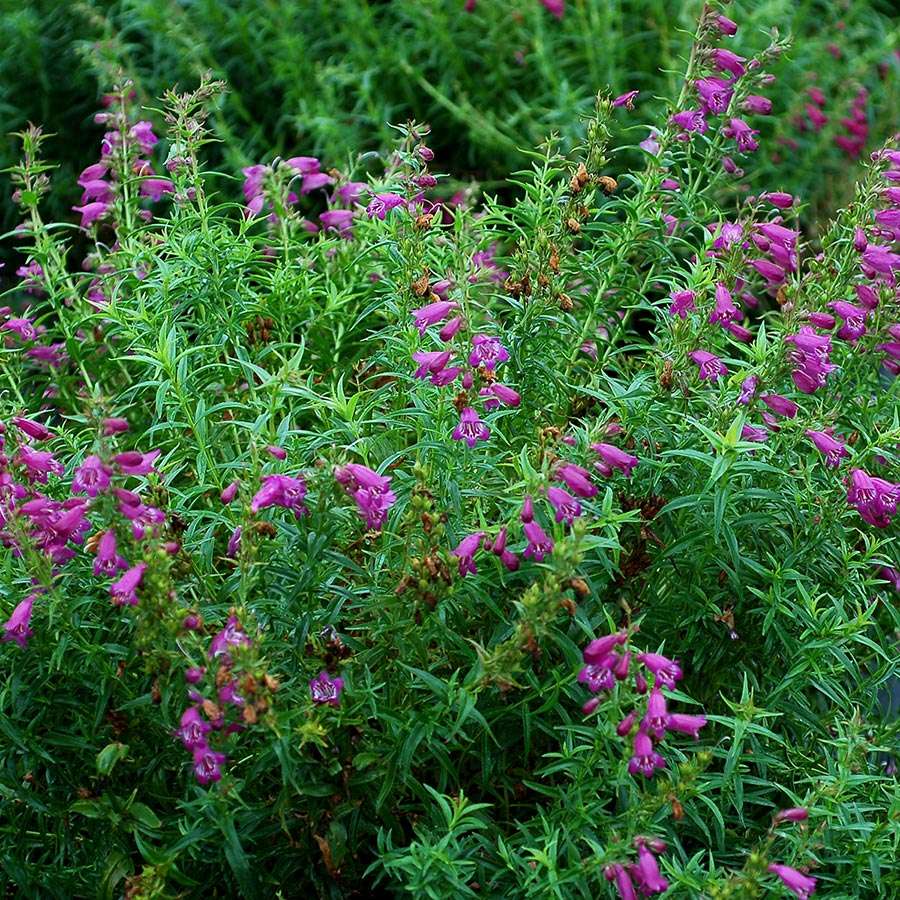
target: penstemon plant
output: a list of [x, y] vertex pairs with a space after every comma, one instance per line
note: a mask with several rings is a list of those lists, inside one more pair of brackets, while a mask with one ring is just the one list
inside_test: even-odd
[[0, 873], [23, 896], [179, 897], [210, 890], [221, 896], [631, 897], [895, 896], [898, 848], [898, 448], [900, 149], [893, 140], [871, 149], [857, 119], [848, 154], [861, 157], [854, 197], [827, 222], [817, 221], [766, 150], [775, 74], [791, 47], [775, 33], [762, 50], [743, 49], [740, 25], [713, 3], [702, 7], [685, 67], [664, 110], [641, 89], [598, 94], [575, 143], [548, 138], [497, 196], [449, 184], [427, 125], [404, 122], [387, 151], [327, 161], [300, 145], [223, 174], [209, 170], [225, 84], [210, 75], [143, 108], [135, 80], [122, 73], [97, 112], [99, 156], [84, 160], [72, 222], [48, 222], [42, 211], [56, 187], [40, 127], [21, 131], [22, 160], [10, 170], [19, 225], [7, 236], [23, 259], [2, 311], [0, 682]]

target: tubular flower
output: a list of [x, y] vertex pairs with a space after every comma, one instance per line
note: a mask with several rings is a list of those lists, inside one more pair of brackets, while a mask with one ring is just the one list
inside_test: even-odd
[[473, 448], [478, 441], [485, 441], [489, 439], [490, 431], [480, 419], [476, 411], [471, 407], [466, 407], [461, 412], [459, 422], [452, 433], [453, 440], [465, 440], [469, 448]]

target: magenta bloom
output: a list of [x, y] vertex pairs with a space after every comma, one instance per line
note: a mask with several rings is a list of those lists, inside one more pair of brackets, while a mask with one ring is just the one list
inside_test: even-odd
[[53, 436], [52, 432], [41, 423], [30, 420], [19, 416], [14, 416], [11, 421], [18, 429], [36, 441], [41, 441], [49, 439]]
[[206, 747], [206, 736], [213, 727], [200, 714], [196, 707], [190, 706], [182, 714], [179, 727], [176, 731], [176, 735], [182, 742], [186, 749], [191, 750]]
[[478, 440], [488, 440], [491, 432], [480, 419], [476, 411], [471, 407], [467, 407], [462, 410], [458, 424], [452, 433], [453, 440], [465, 440], [470, 449], [474, 447]]
[[620, 900], [637, 900], [637, 894], [634, 885], [628, 872], [621, 864], [616, 863], [605, 868], [604, 873], [604, 877], [609, 881], [615, 881]]
[[27, 318], [8, 318], [0, 327], [3, 330], [12, 332], [18, 336], [22, 341], [30, 341], [36, 339], [37, 333], [31, 320]]
[[240, 622], [233, 614], [228, 619], [225, 626], [212, 638], [207, 652], [210, 659], [222, 659], [224, 663], [231, 665], [231, 658], [229, 654], [229, 648], [249, 647], [252, 642], [250, 637], [245, 633]]
[[104, 575], [112, 576], [119, 570], [124, 570], [128, 568], [127, 562], [117, 552], [117, 541], [114, 529], [110, 529], [103, 534], [98, 543], [96, 556], [93, 568], [93, 575], [98, 576]]
[[723, 136], [734, 139], [738, 147], [741, 152], [754, 152], [758, 147], [758, 142], [756, 138], [759, 132], [753, 129], [745, 122], [739, 118], [731, 118], [728, 124], [723, 129]]
[[589, 499], [597, 494], [597, 487], [590, 482], [590, 472], [574, 463], [564, 463], [557, 468], [556, 477], [565, 483], [570, 491], [582, 498]]
[[721, 14], [716, 17], [716, 26], [723, 35], [732, 36], [736, 34], [738, 27], [734, 21], [727, 17]]
[[754, 396], [759, 383], [759, 378], [755, 375], [750, 375], [742, 382], [739, 396], [737, 402], [742, 405], [746, 405], [750, 403]]
[[716, 115], [723, 113], [728, 109], [734, 91], [732, 83], [721, 78], [710, 76], [697, 81], [695, 85], [698, 93], [701, 105], [706, 113]]
[[582, 509], [580, 502], [566, 491], [554, 486], [547, 488], [547, 499], [554, 508], [556, 521], [562, 523], [571, 524], [575, 518], [581, 515]]
[[103, 419], [103, 432], [104, 436], [111, 436], [117, 434], [123, 433], [128, 431], [129, 425], [126, 419], [113, 417]]
[[774, 818], [775, 823], [786, 822], [796, 822], [805, 821], [808, 817], [808, 810], [805, 808], [790, 808], [779, 811]]
[[555, 17], [561, 20], [564, 14], [565, 0], [540, 0], [543, 6]]
[[611, 475], [613, 470], [619, 469], [626, 477], [630, 477], [634, 468], [639, 462], [638, 458], [612, 445], [603, 442], [591, 444], [591, 448], [601, 457], [601, 461], [594, 465], [605, 477]]
[[233, 501], [237, 494], [241, 481], [235, 480], [225, 487], [220, 494], [220, 499], [223, 504], [228, 505]]
[[828, 465], [835, 467], [839, 466], [841, 458], [850, 456], [843, 442], [835, 438], [831, 435], [823, 431], [806, 430], [805, 434], [825, 457]]
[[691, 715], [674, 713], [669, 715], [667, 719], [666, 730], [691, 735], [696, 741], [699, 737], [699, 730], [707, 724], [707, 718], [701, 715]]
[[687, 316], [688, 311], [695, 310], [695, 294], [692, 290], [675, 291], [670, 295], [671, 301], [669, 309], [670, 315], [679, 317], [684, 320]]
[[711, 62], [714, 67], [722, 71], [726, 71], [730, 73], [736, 78], [742, 77], [746, 70], [744, 65], [746, 59], [726, 49], [720, 48], [715, 48], [711, 54]]
[[772, 111], [772, 102], [769, 98], [759, 95], [755, 95], [751, 94], [746, 97], [742, 105], [742, 109], [752, 114], [767, 115]]
[[[610, 665], [589, 663], [584, 666], [579, 672], [577, 678], [577, 682], [584, 685], [594, 694], [611, 689], [615, 684], [616, 679]], [[615, 657], [616, 653], [611, 655]]]
[[628, 763], [628, 772], [633, 775], [639, 772], [646, 778], [652, 778], [656, 769], [665, 767], [665, 760], [655, 751], [650, 737], [644, 731], [638, 731], [634, 739], [633, 754]]
[[45, 451], [37, 451], [26, 444], [19, 445], [16, 461], [26, 469], [26, 477], [31, 481], [35, 481], [46, 484], [48, 475], [53, 474], [59, 476], [63, 474], [63, 466], [56, 460], [51, 452]]
[[536, 521], [527, 522], [523, 527], [523, 531], [528, 542], [523, 555], [527, 558], [533, 558], [536, 562], [540, 562], [544, 559], [545, 555], [552, 553], [554, 546], [553, 540], [547, 535]]
[[320, 214], [319, 219], [323, 226], [328, 229], [338, 232], [338, 235], [343, 238], [349, 238], [352, 233], [352, 229], [353, 211], [346, 209], [330, 209]]
[[418, 351], [412, 354], [412, 358], [414, 362], [418, 363], [418, 367], [414, 373], [414, 377], [424, 379], [440, 372], [445, 368], [451, 357], [453, 351], [448, 350], [444, 351]]
[[487, 398], [485, 402], [485, 409], [490, 410], [495, 408], [502, 404], [510, 407], [519, 407], [521, 400], [520, 395], [512, 389], [498, 382], [495, 382], [479, 390], [479, 395]]
[[286, 459], [287, 453], [285, 449], [277, 445], [269, 445], [265, 448], [267, 452], [276, 459], [282, 461]]
[[612, 106], [615, 108], [624, 107], [629, 110], [634, 109], [634, 101], [640, 92], [637, 90], [632, 90], [616, 97], [612, 102]]
[[821, 312], [810, 312], [807, 317], [809, 322], [815, 327], [828, 330], [833, 329], [836, 323], [835, 317], [827, 313]]
[[386, 519], [388, 511], [396, 501], [396, 496], [390, 488], [391, 478], [379, 475], [368, 467], [353, 463], [335, 469], [335, 478], [354, 499], [367, 527], [371, 529], [380, 529]]
[[715, 306], [709, 317], [709, 322], [713, 324], [720, 323], [724, 325], [733, 321], [740, 316], [740, 311], [733, 301], [731, 293], [724, 284], [718, 283], [715, 290]]
[[661, 893], [667, 890], [670, 883], [661, 875], [657, 861], [654, 855], [648, 847], [645, 842], [641, 841], [637, 843], [638, 857], [637, 870], [631, 873], [637, 876], [638, 887], [642, 894], [647, 895]]
[[501, 344], [498, 338], [483, 334], [475, 334], [472, 339], [473, 349], [469, 357], [469, 365], [476, 367], [483, 366], [487, 369], [493, 371], [495, 367], [509, 359], [509, 354], [505, 347]]
[[261, 486], [252, 499], [251, 504], [251, 511], [257, 514], [260, 510], [273, 506], [277, 506], [293, 510], [296, 518], [300, 518], [308, 512], [303, 502], [306, 496], [307, 490], [306, 484], [303, 478], [277, 474], [263, 476]]
[[315, 704], [326, 704], [336, 708], [340, 705], [340, 696], [345, 682], [341, 677], [331, 678], [327, 672], [322, 670], [317, 677], [309, 681], [310, 693]]
[[780, 209], [788, 209], [794, 204], [794, 198], [791, 194], [784, 192], [769, 192], [760, 195], [760, 200], [765, 200], [774, 206]]
[[615, 647], [625, 643], [627, 639], [627, 633], [624, 631], [619, 631], [603, 637], [594, 639], [586, 646], [583, 652], [583, 658], [586, 663], [593, 664], [601, 664], [608, 660], [610, 656], [614, 651]]
[[815, 878], [808, 876], [789, 866], [773, 863], [768, 866], [768, 871], [776, 875], [782, 881], [786, 888], [796, 895], [801, 900], [807, 900], [814, 893], [817, 882]]
[[401, 205], [405, 202], [403, 197], [394, 193], [379, 193], [373, 195], [372, 199], [368, 205], [366, 211], [369, 218], [376, 218], [384, 220], [388, 212]]
[[445, 342], [450, 341], [458, 332], [464, 323], [463, 317], [457, 316], [447, 321], [438, 333], [440, 339]]
[[125, 605], [135, 606], [138, 602], [136, 591], [142, 580], [144, 572], [147, 567], [146, 563], [141, 562], [130, 568], [115, 582], [111, 584], [109, 590], [113, 603], [120, 606]]
[[4, 624], [4, 632], [0, 641], [7, 642], [16, 642], [23, 650], [27, 645], [27, 641], [33, 634], [30, 627], [33, 605], [36, 593], [32, 593], [17, 604], [9, 618]]
[[214, 751], [204, 744], [193, 749], [193, 768], [195, 776], [200, 784], [206, 785], [212, 782], [218, 782], [221, 778], [221, 766], [227, 759], [227, 755]]
[[689, 109], [673, 114], [670, 118], [670, 122], [678, 127], [684, 135], [691, 132], [704, 133], [709, 129], [703, 111], [699, 109]]
[[897, 505], [900, 500], [900, 484], [894, 484], [883, 479], [871, 476], [863, 470], [858, 468], [851, 471], [847, 497], [848, 503], [856, 507], [863, 520], [876, 527], [883, 528], [890, 526], [892, 516], [896, 514]]
[[660, 654], [652, 653], [638, 654], [637, 659], [650, 671], [655, 675], [657, 686], [674, 689], [677, 681], [683, 677], [683, 673], [678, 663]]
[[660, 740], [664, 737], [668, 722], [667, 704], [664, 696], [658, 688], [654, 687], [648, 699], [646, 712], [641, 724], [641, 729], [655, 739]]
[[168, 179], [160, 177], [150, 177], [143, 179], [140, 185], [140, 195], [151, 200], [153, 202], [159, 202], [164, 194], [173, 193], [175, 189], [174, 183]]
[[474, 562], [474, 555], [481, 545], [482, 540], [486, 532], [480, 531], [471, 534], [464, 538], [459, 544], [450, 554], [459, 560], [459, 572], [460, 576], [464, 576], [469, 572], [476, 575], [477, 569]]
[[842, 319], [842, 324], [837, 333], [839, 337], [851, 343], [856, 343], [866, 330], [865, 320], [870, 312], [866, 309], [841, 300], [830, 302], [828, 306]]
[[446, 319], [447, 315], [459, 305], [454, 302], [441, 300], [412, 311], [415, 324], [419, 331], [420, 335], [424, 335], [426, 328]]
[[761, 396], [763, 401], [772, 411], [781, 416], [792, 419], [796, 416], [799, 408], [796, 403], [781, 395], [775, 394], [768, 394]]
[[128, 133], [130, 138], [135, 141], [142, 153], [147, 154], [151, 153], [153, 149], [158, 142], [158, 139], [154, 133], [152, 123], [148, 121], [139, 121], [132, 126]]
[[900, 255], [881, 245], [870, 244], [863, 253], [861, 259], [862, 265], [867, 269], [876, 274], [889, 275], [896, 269], [900, 268]]
[[113, 457], [113, 462], [118, 465], [123, 474], [130, 475], [140, 476], [148, 474], [153, 470], [153, 464], [159, 456], [161, 452], [160, 450], [155, 450], [146, 454], [142, 454], [136, 451], [128, 451], [118, 454]]
[[698, 366], [700, 379], [715, 381], [727, 373], [727, 368], [719, 357], [707, 351], [701, 350], [696, 350], [688, 354], [692, 361]]
[[93, 201], [80, 206], [73, 206], [72, 209], [81, 214], [81, 219], [80, 226], [85, 229], [88, 228], [105, 215], [109, 208], [109, 204], [99, 201]]

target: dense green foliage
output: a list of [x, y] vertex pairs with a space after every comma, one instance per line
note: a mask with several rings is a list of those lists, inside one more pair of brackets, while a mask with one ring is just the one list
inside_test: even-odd
[[[614, 878], [653, 849], [671, 897], [790, 896], [773, 863], [810, 873], [829, 899], [900, 894], [898, 748], [897, 506], [900, 454], [897, 198], [897, 23], [871, 4], [752, 2], [727, 11], [741, 26], [733, 38], [716, 29], [715, 10], [643, 0], [570, 0], [560, 20], [535, 0], [482, 1], [468, 14], [457, 0], [95, 1], [69, 10], [41, 1], [2, 13], [6, 42], [0, 84], [7, 119], [20, 129], [9, 149], [8, 257], [0, 355], [0, 540], [0, 886], [30, 897], [367, 896], [582, 898], [614, 896]], [[686, 130], [669, 116], [696, 106], [695, 81], [712, 73], [717, 45], [752, 59], [705, 130]], [[592, 640], [618, 631], [633, 655], [590, 707], [581, 654]], [[664, 687], [670, 712], [706, 717], [685, 730], [619, 725]], [[183, 727], [188, 709], [221, 759], [194, 770]], [[851, 154], [834, 141], [852, 107], [865, 108], [865, 152]], [[667, 764], [648, 776], [628, 767], [635, 743], [649, 732]], [[685, 677], [666, 680], [641, 653], [678, 658]], [[497, 339], [508, 358], [469, 360], [483, 334]], [[829, 122], [812, 128], [809, 87], [821, 89]], [[567, 522], [551, 492], [563, 488], [578, 507]], [[536, 551], [526, 498], [551, 548]], [[758, 129], [736, 149], [734, 116]], [[103, 139], [102, 171], [79, 177]], [[773, 114], [741, 113], [764, 93]], [[473, 409], [490, 431], [459, 429]], [[772, 821], [778, 810], [798, 807], [809, 817]], [[634, 109], [611, 98], [638, 88]], [[464, 540], [479, 533], [468, 573]], [[26, 68], [38, 89], [20, 90]]]

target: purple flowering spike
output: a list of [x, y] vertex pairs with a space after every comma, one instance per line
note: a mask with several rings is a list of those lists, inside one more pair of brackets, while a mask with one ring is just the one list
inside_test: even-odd
[[180, 720], [180, 725], [176, 732], [176, 736], [181, 740], [187, 750], [191, 750], [206, 747], [206, 736], [213, 727], [203, 718], [195, 706], [190, 706], [183, 713]]
[[688, 311], [695, 310], [695, 292], [688, 290], [674, 292], [670, 295], [671, 301], [669, 308], [669, 314], [673, 316], [677, 316], [682, 319], [686, 319]]
[[440, 300], [412, 311], [415, 325], [418, 328], [420, 335], [424, 335], [426, 328], [437, 323], [445, 320], [450, 312], [459, 306], [455, 302]]
[[501, 344], [498, 338], [483, 334], [475, 334], [472, 339], [473, 349], [469, 357], [469, 365], [476, 367], [482, 366], [491, 371], [498, 365], [509, 359], [509, 354], [505, 347]]
[[824, 431], [806, 430], [805, 434], [825, 457], [828, 465], [834, 467], [839, 466], [842, 457], [848, 457], [849, 453], [846, 448], [843, 442]]
[[641, 723], [641, 729], [655, 739], [660, 740], [664, 737], [669, 719], [665, 697], [658, 688], [654, 687], [648, 699], [646, 712]]
[[452, 433], [453, 440], [465, 440], [471, 450], [479, 440], [488, 440], [491, 432], [480, 419], [476, 411], [471, 407], [467, 407], [462, 410], [458, 424]]
[[219, 752], [214, 751], [204, 744], [195, 748], [193, 752], [193, 767], [195, 776], [200, 784], [206, 785], [212, 782], [218, 782], [221, 778], [221, 766], [227, 759], [226, 755]]
[[773, 863], [768, 866], [768, 871], [774, 874], [780, 879], [787, 889], [793, 893], [801, 900], [807, 900], [814, 893], [817, 882], [815, 878], [808, 876], [791, 867], [780, 864]]
[[856, 507], [863, 520], [876, 527], [883, 528], [888, 527], [900, 501], [900, 484], [894, 484], [883, 479], [871, 476], [863, 470], [858, 468], [851, 470], [847, 499], [850, 504]]
[[688, 357], [698, 366], [700, 379], [715, 381], [727, 373], [727, 368], [718, 356], [707, 351], [701, 350], [689, 352]]
[[482, 540], [486, 532], [480, 531], [471, 534], [464, 538], [459, 544], [450, 554], [459, 560], [459, 572], [460, 576], [464, 576], [469, 572], [476, 575], [477, 569], [474, 562], [474, 555], [481, 545]]
[[336, 708], [340, 705], [340, 696], [345, 682], [341, 677], [331, 678], [327, 672], [322, 670], [317, 677], [309, 681], [310, 693], [313, 700], [316, 704], [326, 704]]
[[138, 601], [136, 591], [142, 580], [147, 564], [142, 562], [130, 568], [115, 582], [111, 584], [109, 590], [114, 605], [137, 605]]
[[591, 449], [601, 457], [601, 462], [594, 464], [603, 475], [608, 476], [616, 469], [622, 472], [626, 477], [630, 477], [634, 468], [639, 464], [639, 459], [612, 445], [603, 442], [591, 444]]
[[390, 477], [381, 476], [368, 467], [352, 463], [336, 468], [334, 474], [336, 479], [346, 492], [353, 496], [368, 528], [379, 529], [386, 519], [388, 511], [396, 501], [396, 496], [390, 488]]
[[639, 731], [634, 738], [633, 754], [628, 763], [628, 772], [633, 775], [639, 772], [646, 778], [652, 778], [656, 769], [665, 767], [665, 761], [659, 754], [654, 751], [651, 738], [644, 731]]
[[36, 593], [32, 593], [17, 604], [9, 618], [4, 624], [4, 631], [1, 640], [5, 642], [16, 642], [22, 649], [26, 648], [28, 640], [33, 634], [30, 628], [30, 622]]
[[660, 654], [652, 653], [638, 654], [638, 660], [655, 675], [657, 685], [671, 690], [675, 688], [675, 683], [683, 677], [682, 669], [676, 662]]
[[786, 418], [793, 419], [797, 414], [799, 408], [796, 403], [781, 395], [775, 394], [762, 395], [763, 402], [775, 413]]
[[547, 498], [554, 508], [556, 521], [565, 523], [571, 525], [575, 518], [581, 515], [582, 509], [580, 502], [566, 491], [554, 486], [547, 488]]
[[695, 740], [699, 739], [699, 730], [707, 725], [707, 720], [705, 716], [699, 715], [691, 715], [675, 713], [668, 716], [666, 726], [666, 730], [691, 735]]
[[523, 526], [523, 530], [528, 543], [523, 555], [527, 558], [532, 558], [537, 562], [541, 562], [547, 554], [552, 553], [554, 546], [554, 541], [543, 530], [537, 522], [532, 521], [527, 523]]
[[556, 469], [556, 477], [567, 485], [568, 489], [581, 498], [588, 499], [596, 495], [598, 490], [590, 481], [590, 472], [574, 463], [564, 463]]

